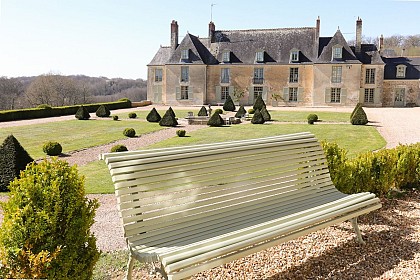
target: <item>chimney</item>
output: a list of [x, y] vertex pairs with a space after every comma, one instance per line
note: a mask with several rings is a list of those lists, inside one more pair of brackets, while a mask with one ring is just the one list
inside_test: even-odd
[[319, 39], [320, 35], [320, 18], [319, 15], [316, 21], [316, 38]]
[[177, 21], [173, 20], [172, 19], [171, 26], [171, 49], [174, 50], [177, 48], [178, 44], [178, 26]]
[[358, 16], [358, 20], [356, 22], [356, 42], [355, 51], [356, 53], [360, 53], [361, 52], [362, 34], [362, 21]]
[[381, 54], [383, 53], [384, 45], [384, 38], [382, 33], [379, 40], [379, 53]]
[[315, 57], [318, 57], [319, 53], [319, 47], [320, 29], [320, 18], [319, 15], [316, 21], [315, 36], [314, 49], [314, 53]]
[[214, 22], [210, 21], [209, 25], [208, 38], [209, 38], [211, 43], [214, 43], [215, 41], [215, 35], [214, 37], [215, 30], [215, 26]]

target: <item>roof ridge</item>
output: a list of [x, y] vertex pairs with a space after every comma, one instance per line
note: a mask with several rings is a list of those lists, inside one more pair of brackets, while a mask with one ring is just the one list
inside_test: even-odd
[[307, 29], [316, 29], [316, 27], [290, 27], [286, 28], [271, 28], [263, 29], [265, 28], [259, 29], [246, 29], [228, 30], [217, 30], [214, 32], [236, 32], [241, 31], [239, 32], [250, 31], [272, 31], [289, 30]]

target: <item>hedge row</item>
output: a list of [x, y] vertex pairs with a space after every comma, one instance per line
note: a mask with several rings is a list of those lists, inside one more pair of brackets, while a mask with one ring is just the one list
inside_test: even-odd
[[[35, 108], [16, 110], [0, 111], [0, 122], [7, 121], [42, 118], [53, 117], [67, 115], [75, 115], [80, 105], [75, 105], [73, 106], [67, 106], [47, 108]], [[106, 105], [109, 110], [113, 110], [127, 108], [131, 108], [131, 101], [127, 99], [123, 99], [115, 102], [103, 103], [88, 104], [82, 105], [91, 113], [96, 112], [98, 108], [102, 105]]]
[[420, 188], [420, 143], [408, 145], [400, 145], [392, 149], [385, 149], [374, 152], [368, 152], [360, 154], [354, 158], [348, 158], [346, 150], [339, 147], [334, 143], [321, 142], [326, 155], [332, 180], [337, 189], [345, 193], [372, 192], [378, 195], [386, 195], [395, 190], [402, 190], [410, 188]]

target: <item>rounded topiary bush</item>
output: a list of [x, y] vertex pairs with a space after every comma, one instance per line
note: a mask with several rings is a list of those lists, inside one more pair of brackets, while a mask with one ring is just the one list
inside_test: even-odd
[[215, 112], [210, 118], [206, 124], [212, 127], [219, 127], [224, 125], [224, 121], [222, 117], [221, 117], [219, 113]]
[[43, 148], [43, 152], [50, 156], [57, 156], [61, 154], [62, 152], [62, 145], [57, 142], [53, 141], [49, 141], [45, 143], [44, 142]]
[[215, 109], [214, 113], [221, 114], [223, 114], [224, 113], [222, 109], [218, 108], [219, 109]]
[[228, 95], [224, 103], [223, 108], [224, 111], [232, 111], [232, 112], [236, 110], [236, 106], [235, 106], [233, 101], [230, 95]]
[[127, 147], [123, 145], [119, 144], [117, 145], [116, 145], [111, 148], [111, 152], [119, 152], [128, 151]]
[[137, 132], [133, 129], [135, 128], [125, 128], [123, 132], [124, 136], [131, 137], [135, 137], [136, 133]]
[[156, 109], [154, 107], [149, 113], [146, 118], [147, 121], [150, 122], [158, 122], [162, 119], [160, 115]]
[[90, 119], [90, 115], [88, 111], [84, 106], [80, 106], [77, 111], [75, 115], [75, 117], [79, 120], [86, 120]]
[[246, 111], [243, 105], [241, 105], [235, 115], [236, 118], [241, 118], [245, 116], [246, 112]]
[[133, 119], [137, 118], [137, 114], [134, 112], [130, 112], [128, 115], [129, 118]]
[[186, 133], [186, 131], [184, 130], [177, 130], [176, 132], [177, 136], [181, 137], [185, 137]]
[[271, 120], [271, 116], [266, 108], [267, 107], [263, 107], [260, 111], [263, 117], [264, 121], [269, 121]]
[[96, 116], [99, 117], [108, 117], [112, 114], [111, 113], [107, 106], [103, 105], [102, 105], [97, 109], [96, 114]]
[[50, 105], [46, 104], [41, 104], [37, 106], [37, 108], [42, 109], [44, 109], [51, 110], [52, 108]]
[[8, 201], [3, 204], [4, 217], [0, 232], [0, 278], [27, 279], [92, 279], [94, 267], [101, 253], [96, 246], [96, 237], [89, 231], [94, 222], [95, 212], [99, 205], [98, 201], [86, 198], [85, 191], [84, 178], [78, 175], [77, 166], [71, 166], [66, 162], [54, 158], [50, 160], [45, 160], [37, 164], [32, 162], [21, 174], [20, 178], [13, 181], [10, 185], [10, 192]]
[[206, 106], [202, 106], [199, 111], [198, 114], [198, 116], [208, 116], [208, 113], [206, 108], [204, 107]]
[[263, 117], [259, 109], [256, 109], [252, 119], [251, 118], [251, 123], [254, 124], [263, 124], [265, 122]]
[[118, 121], [119, 119], [120, 118], [116, 115], [112, 116], [112, 117], [114, 121]]
[[251, 108], [248, 110], [249, 115], [250, 114], [254, 114], [255, 113], [255, 109]]
[[365, 125], [368, 123], [368, 119], [366, 114], [362, 106], [358, 106], [355, 111], [351, 119], [351, 124], [354, 125]]
[[318, 121], [318, 116], [315, 114], [309, 114], [307, 117], [308, 124], [313, 124]]

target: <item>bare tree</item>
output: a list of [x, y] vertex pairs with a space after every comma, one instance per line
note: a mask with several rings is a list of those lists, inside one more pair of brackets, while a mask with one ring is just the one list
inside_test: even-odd
[[15, 109], [16, 103], [18, 98], [23, 92], [23, 88], [21, 83], [17, 79], [4, 77], [0, 77], [0, 109], [2, 110]]

